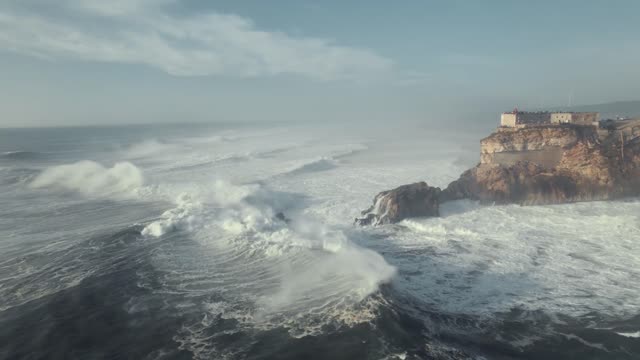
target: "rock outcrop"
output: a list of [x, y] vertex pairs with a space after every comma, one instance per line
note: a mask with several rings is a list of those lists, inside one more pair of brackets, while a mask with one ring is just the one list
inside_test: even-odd
[[355, 220], [358, 225], [379, 225], [393, 223], [397, 222], [405, 218], [418, 216], [425, 217], [439, 216], [439, 198], [441, 192], [439, 188], [431, 187], [425, 182], [419, 182], [414, 184], [404, 185], [392, 190], [381, 192], [374, 199], [372, 206], [368, 209], [362, 212], [363, 217]]
[[402, 186], [393, 190], [381, 192], [375, 197], [373, 206], [362, 213], [364, 217], [355, 221], [362, 225], [375, 225], [393, 223], [409, 217], [439, 216], [439, 204], [452, 200], [471, 199], [486, 203], [504, 204], [513, 203], [524, 205], [551, 204], [598, 200], [607, 200], [640, 195], [640, 137], [624, 136], [614, 132], [598, 134], [596, 127], [580, 126], [553, 126], [500, 130], [481, 141], [481, 154], [483, 161], [475, 167], [464, 172], [458, 180], [452, 182], [444, 189], [429, 186], [424, 182]]

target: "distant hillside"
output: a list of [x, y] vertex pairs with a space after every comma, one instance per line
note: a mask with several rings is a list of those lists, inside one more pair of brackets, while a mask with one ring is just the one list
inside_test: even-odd
[[620, 117], [629, 117], [640, 118], [640, 101], [622, 101], [618, 102], [590, 105], [584, 105], [568, 107], [558, 108], [552, 110], [562, 110], [584, 112], [596, 111], [601, 113], [601, 119]]

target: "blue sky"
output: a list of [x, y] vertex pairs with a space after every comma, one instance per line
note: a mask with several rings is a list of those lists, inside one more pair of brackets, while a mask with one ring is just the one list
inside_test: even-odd
[[640, 93], [640, 27], [637, 22], [640, 6], [639, 1], [457, 1], [331, 1], [77, 0], [2, 0], [0, 10], [0, 126], [37, 126], [208, 121], [411, 121], [463, 123], [489, 116], [516, 105], [520, 108], [637, 100]]

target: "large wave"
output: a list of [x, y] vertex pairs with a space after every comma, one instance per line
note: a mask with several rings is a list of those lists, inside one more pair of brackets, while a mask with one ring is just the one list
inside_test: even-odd
[[369, 148], [363, 144], [347, 144], [335, 147], [329, 146], [328, 149], [329, 155], [322, 156], [295, 162], [291, 165], [289, 169], [279, 174], [278, 174], [279, 177], [295, 175], [300, 175], [331, 170], [339, 166], [340, 164], [340, 160], [364, 151]]
[[[177, 196], [175, 208], [168, 210], [158, 219], [148, 224], [142, 231], [143, 235], [153, 237], [165, 236], [175, 231], [186, 231], [203, 246], [202, 252], [211, 251], [211, 256], [206, 259], [211, 266], [197, 276], [216, 279], [215, 291], [224, 293], [231, 298], [215, 308], [243, 308], [241, 317], [251, 326], [287, 326], [295, 336], [317, 331], [326, 322], [346, 322], [371, 320], [371, 310], [357, 309], [368, 296], [377, 290], [379, 285], [390, 280], [395, 275], [395, 268], [391, 266], [376, 252], [361, 247], [350, 241], [346, 232], [342, 229], [328, 226], [304, 214], [303, 200], [294, 194], [273, 191], [258, 185], [238, 186], [219, 181], [213, 184], [210, 191], [199, 190]], [[181, 278], [178, 283], [182, 287], [191, 282], [190, 278]]]
[[34, 188], [52, 188], [78, 192], [85, 195], [102, 195], [107, 196], [112, 195], [123, 196], [132, 195], [144, 184], [144, 178], [141, 170], [131, 163], [127, 162], [119, 162], [109, 168], [93, 161], [86, 160], [70, 164], [53, 166], [46, 169], [31, 182], [30, 186]]

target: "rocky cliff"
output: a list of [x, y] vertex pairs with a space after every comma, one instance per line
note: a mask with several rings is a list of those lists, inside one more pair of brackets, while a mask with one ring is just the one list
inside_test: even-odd
[[481, 162], [475, 167], [464, 172], [459, 179], [451, 183], [444, 189], [429, 186], [424, 182], [402, 186], [396, 189], [382, 192], [375, 197], [373, 206], [362, 213], [363, 217], [355, 221], [361, 225], [394, 223], [408, 217], [427, 216], [438, 216], [438, 205], [444, 202], [461, 199], [469, 199], [498, 204], [515, 203], [523, 205], [550, 204], [597, 200], [606, 200], [640, 195], [640, 137], [626, 137], [614, 131], [599, 134], [597, 128], [588, 126], [550, 125], [551, 126], [516, 129], [500, 129], [481, 141]]

